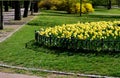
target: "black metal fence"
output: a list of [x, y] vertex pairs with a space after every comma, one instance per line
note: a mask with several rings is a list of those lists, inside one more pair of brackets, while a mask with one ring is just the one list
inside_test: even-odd
[[73, 38], [69, 39], [65, 38], [58, 38], [50, 36], [50, 37], [43, 36], [41, 35], [37, 32], [35, 32], [35, 39], [38, 44], [43, 45], [50, 47], [57, 47], [69, 49], [74, 49], [75, 50], [82, 49], [86, 50], [101, 51], [120, 51], [120, 41], [112, 40], [106, 41], [108, 40], [102, 40], [104, 39], [100, 40], [91, 40], [93, 41], [89, 40], [81, 40]]

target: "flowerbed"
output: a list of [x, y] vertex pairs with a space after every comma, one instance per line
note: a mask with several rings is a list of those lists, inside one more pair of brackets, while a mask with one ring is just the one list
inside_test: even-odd
[[39, 39], [38, 37], [36, 38], [40, 40], [37, 40], [38, 42], [44, 44], [48, 46], [52, 46], [68, 48], [69, 50], [69, 48], [76, 49], [80, 49], [97, 50], [120, 50], [120, 40], [119, 42], [120, 38], [120, 29], [119, 24], [120, 26], [120, 21], [115, 21], [111, 22], [111, 21], [108, 22], [102, 21], [98, 22], [93, 22], [87, 23], [89, 22], [84, 23], [70, 24], [66, 24], [65, 26], [65, 24], [61, 26], [50, 27], [45, 29], [41, 28], [39, 32]]

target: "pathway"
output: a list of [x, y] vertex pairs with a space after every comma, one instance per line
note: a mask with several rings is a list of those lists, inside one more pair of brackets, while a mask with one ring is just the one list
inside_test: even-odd
[[[4, 30], [0, 30], [0, 42], [4, 41], [5, 40], [9, 37], [15, 32], [19, 29], [25, 24], [31, 20], [31, 18], [32, 20], [34, 16], [31, 16], [29, 11], [29, 16], [26, 18], [22, 18], [22, 20], [18, 21], [20, 20], [16, 21], [14, 19], [14, 9], [10, 9], [9, 12], [3, 12], [3, 17], [4, 15], [3, 19], [4, 23]], [[21, 9], [21, 15], [23, 16], [24, 9]]]
[[20, 74], [15, 74], [3, 73], [0, 72], [0, 78], [41, 78], [43, 77], [31, 76]]
[[[19, 29], [25, 24], [31, 20], [31, 18], [32, 20], [34, 16], [30, 16], [30, 12], [29, 11], [29, 16], [26, 18], [21, 18], [23, 19], [19, 21], [15, 21], [14, 18], [14, 9], [10, 9], [9, 12], [3, 12], [4, 18], [3, 16], [4, 24], [4, 29], [2, 30], [0, 30], [0, 42], [4, 41], [5, 40], [9, 37], [15, 32]], [[20, 74], [13, 74], [0, 72], [0, 78], [41, 78], [43, 77], [31, 76]], [[21, 9], [21, 15], [23, 15], [24, 9]]]

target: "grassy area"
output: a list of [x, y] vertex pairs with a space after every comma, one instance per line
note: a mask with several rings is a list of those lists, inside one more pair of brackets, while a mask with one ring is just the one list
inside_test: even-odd
[[96, 10], [95, 8], [95, 13], [94, 14], [109, 15], [115, 15], [120, 14], [120, 10], [119, 12], [120, 8], [116, 9], [112, 9], [108, 10], [105, 8], [97, 8]]
[[83, 14], [81, 18], [79, 14], [67, 14], [66, 12], [62, 11], [42, 11], [41, 16], [40, 16], [36, 19], [29, 23], [28, 23], [29, 25], [42, 26], [46, 27], [51, 26], [60, 25], [70, 23], [85, 22], [101, 21], [109, 21], [118, 20], [120, 19], [120, 15], [117, 14], [120, 14], [120, 11], [117, 9], [115, 9], [116, 10], [114, 14], [113, 12], [114, 12], [114, 8], [113, 10], [109, 11], [111, 10], [100, 9], [96, 9], [94, 13], [88, 14]]
[[[63, 51], [51, 49], [43, 47], [34, 47], [30, 49], [31, 48], [25, 48], [25, 44], [31, 41], [32, 40], [34, 40], [34, 32], [35, 30], [39, 30], [42, 27], [46, 27], [51, 26], [64, 24], [71, 23], [75, 23], [79, 21], [83, 22], [100, 21], [106, 21], [119, 20], [120, 18], [120, 16], [95, 15], [93, 14], [84, 15], [81, 17], [79, 17], [79, 14], [66, 14], [65, 12], [53, 11], [42, 11], [42, 13], [35, 19], [22, 28], [11, 37], [5, 41], [1, 43], [0, 44], [0, 62], [6, 63], [7, 64], [19, 66], [32, 67], [45, 69], [62, 71], [69, 72], [81, 73], [92, 74], [96, 74], [112, 76], [120, 76], [120, 58], [119, 54], [114, 55], [114, 56], [106, 54], [105, 55], [101, 54], [100, 55], [96, 55], [92, 52], [86, 53], [82, 51], [78, 53], [76, 53], [73, 51], [69, 51], [61, 50]], [[99, 12], [98, 10], [97, 12]]]

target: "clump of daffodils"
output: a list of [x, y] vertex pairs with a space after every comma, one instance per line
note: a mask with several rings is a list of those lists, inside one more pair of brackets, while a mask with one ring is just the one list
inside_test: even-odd
[[99, 40], [104, 39], [106, 40], [119, 39], [120, 35], [120, 27], [118, 26], [120, 23], [120, 21], [116, 21], [110, 22], [112, 21], [107, 22], [103, 21], [98, 21], [100, 22], [93, 22], [87, 23], [89, 22], [84, 23], [70, 24], [66, 24], [66, 25], [64, 24], [61, 26], [50, 27], [45, 29], [40, 29], [42, 30], [38, 33], [41, 35], [47, 36], [48, 37], [50, 36], [58, 38], [66, 38], [70, 39], [73, 38], [81, 40]]

